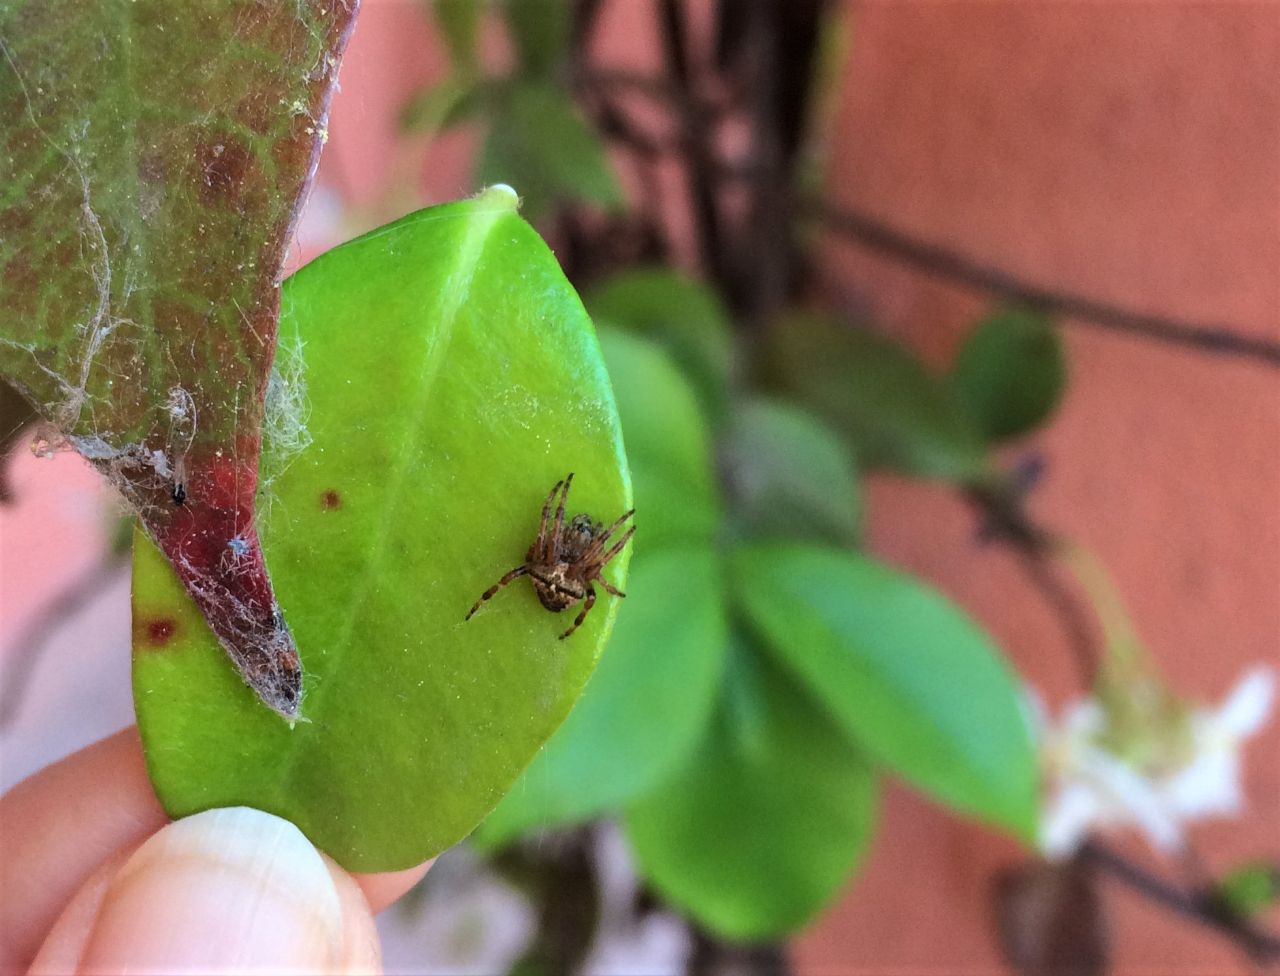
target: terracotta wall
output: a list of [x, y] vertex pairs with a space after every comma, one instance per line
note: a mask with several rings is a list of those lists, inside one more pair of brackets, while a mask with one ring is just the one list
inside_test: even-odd
[[[1280, 6], [1268, 3], [991, 2], [861, 3], [850, 23], [850, 63], [840, 108], [829, 191], [837, 200], [1032, 281], [1152, 313], [1224, 323], [1241, 332], [1280, 341]], [[1050, 470], [1034, 504], [1037, 515], [1100, 554], [1119, 582], [1139, 629], [1179, 688], [1219, 699], [1252, 662], [1280, 660], [1280, 371], [1112, 334], [1069, 321], [1070, 392], [1054, 425], [1031, 446], [1046, 454]], [[889, 797], [872, 863], [841, 905], [799, 942], [802, 969], [817, 973], [996, 972], [987, 897], [990, 872], [1014, 857], [1007, 845], [900, 790]], [[1008, 647], [1022, 673], [1058, 703], [1075, 693], [1066, 647], [1055, 622], [1006, 556], [975, 544], [971, 516], [944, 491], [878, 478], [870, 499], [873, 546], [888, 559], [927, 576], [976, 614]], [[934, 281], [854, 247], [831, 242], [827, 271], [851, 301], [940, 364], [947, 363], [963, 327], [989, 296]], [[1252, 971], [1216, 938], [1110, 888], [1119, 961], [1131, 973], [1223, 973]], [[1246, 821], [1198, 828], [1193, 835], [1212, 866], [1280, 852], [1280, 724], [1274, 723], [1250, 748], [1246, 782], [1252, 808]]]
[[[871, 2], [850, 8], [848, 72], [840, 105], [829, 189], [836, 199], [1035, 281], [1152, 312], [1222, 321], [1243, 332], [1280, 339], [1280, 5], [1270, 3], [923, 2]], [[1280, 371], [1108, 334], [1081, 323], [1067, 323], [1073, 381], [1061, 415], [1036, 446], [1051, 466], [1035, 502], [1038, 515], [1099, 553], [1116, 575], [1141, 631], [1181, 688], [1219, 698], [1250, 663], [1280, 658]], [[842, 903], [799, 940], [796, 956], [804, 972], [866, 974], [991, 973], [1000, 971], [990, 932], [987, 888], [992, 871], [1020, 855], [993, 833], [962, 824], [901, 789], [888, 792], [874, 853]], [[443, 55], [428, 36], [416, 2], [368, 0], [342, 76], [317, 193], [300, 234], [305, 255], [420, 203], [470, 193], [470, 137], [460, 133], [431, 146], [398, 144], [394, 115], [413, 86], [443, 71]], [[884, 556], [933, 580], [983, 620], [1010, 650], [1023, 674], [1058, 704], [1073, 694], [1073, 677], [1058, 626], [1004, 554], [977, 546], [971, 516], [945, 491], [879, 478], [871, 488], [872, 546]], [[41, 668], [44, 683], [21, 719], [34, 744], [22, 760], [35, 765], [111, 730], [127, 715], [127, 592], [121, 586], [103, 598], [112, 651], [98, 662], [119, 679], [116, 693], [74, 683], [87, 671], [84, 634], [71, 634]], [[941, 365], [988, 296], [940, 283], [833, 240], [826, 269], [840, 292]], [[1129, 973], [1225, 973], [1250, 971], [1221, 942], [1116, 890], [1108, 892], [1116, 917], [1118, 953]], [[1280, 723], [1274, 722], [1250, 750], [1246, 784], [1254, 807], [1247, 822], [1206, 826], [1195, 834], [1212, 865], [1280, 851]], [[55, 593], [75, 571], [65, 539], [51, 549], [50, 527], [77, 507], [46, 487], [64, 474], [27, 458], [20, 471], [34, 534], [21, 576], [6, 566], [1, 586], [8, 636], [23, 622], [9, 610], [38, 601], [28, 584], [44, 565], [45, 592]], [[643, 67], [657, 61], [642, 32], [650, 0], [611, 0], [600, 54], [612, 63]], [[107, 697], [113, 710], [54, 743], [41, 728], [71, 729], [58, 718]], [[422, 190], [414, 200], [386, 196], [386, 186], [405, 175]], [[83, 546], [100, 545], [93, 519], [75, 529]], [[0, 519], [7, 544], [16, 524]]]

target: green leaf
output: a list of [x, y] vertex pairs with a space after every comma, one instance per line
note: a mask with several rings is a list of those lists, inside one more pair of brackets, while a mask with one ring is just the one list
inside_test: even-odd
[[462, 74], [470, 74], [474, 71], [476, 62], [476, 46], [480, 17], [484, 9], [484, 0], [430, 0], [429, 7], [434, 16], [434, 20], [447, 48], [455, 70]]
[[858, 542], [860, 526], [860, 494], [857, 474], [846, 446], [827, 426], [800, 408], [758, 397], [739, 406], [723, 453], [735, 501], [735, 514], [746, 531], [755, 536], [804, 538], [852, 545]]
[[1022, 308], [1006, 308], [985, 319], [969, 334], [957, 357], [950, 379], [957, 400], [966, 406], [986, 436], [995, 442], [1027, 433], [1043, 423], [1053, 412], [1060, 400], [1066, 384], [1066, 365], [1061, 341], [1047, 316]]
[[1280, 900], [1280, 865], [1274, 862], [1254, 861], [1236, 867], [1220, 880], [1214, 893], [1219, 902], [1227, 908], [1230, 913], [1239, 918], [1249, 918], [1261, 914]]
[[625, 602], [608, 648], [576, 708], [481, 828], [479, 840], [494, 847], [531, 828], [577, 822], [619, 807], [652, 788], [686, 758], [703, 735], [719, 687], [728, 632], [719, 560], [713, 551], [672, 549], [643, 555], [633, 563]]
[[726, 310], [716, 293], [704, 284], [665, 268], [650, 268], [624, 272], [607, 280], [584, 297], [593, 317], [616, 324], [662, 345], [694, 384], [706, 415], [718, 427], [729, 418], [729, 387], [734, 355], [732, 327]]
[[791, 391], [848, 436], [861, 466], [894, 468], [915, 475], [948, 480], [969, 481], [983, 478], [987, 465], [985, 445], [968, 413], [955, 402], [946, 384], [931, 375], [917, 357], [904, 346], [876, 334], [816, 316], [794, 313], [776, 324], [764, 365]]
[[[631, 504], [617, 414], [591, 323], [547, 247], [514, 212], [514, 191], [496, 186], [474, 200], [420, 211], [322, 256], [284, 284], [282, 330], [303, 346], [309, 445], [263, 491], [272, 500], [260, 531], [308, 675], [302, 722], [294, 725], [258, 705], [229, 667], [165, 564], [147, 544], [136, 546], [134, 578], [134, 698], [152, 781], [168, 813], [176, 817], [209, 807], [245, 804], [279, 814], [299, 825], [319, 847], [351, 870], [393, 870], [417, 863], [462, 838], [487, 813], [568, 712], [592, 670], [620, 601], [607, 596], [570, 640], [558, 640], [573, 614], [548, 614], [524, 579], [501, 591], [467, 623], [463, 617], [485, 588], [523, 561], [550, 486], [573, 470], [570, 509], [612, 520]], [[622, 588], [629, 547], [605, 571]], [[237, 551], [224, 544], [225, 560], [234, 569]]]
[[507, 85], [504, 97], [494, 105], [491, 127], [481, 154], [477, 177], [480, 184], [508, 183], [521, 187], [523, 208], [531, 220], [546, 214], [555, 204], [567, 200], [581, 200], [614, 209], [622, 204], [622, 196], [600, 138], [585, 122], [567, 95], [549, 85], [533, 83]]
[[483, 112], [492, 103], [500, 87], [495, 84], [448, 78], [417, 93], [403, 108], [400, 115], [400, 125], [404, 130], [433, 136], [472, 119]]
[[[0, 371], [119, 491], [175, 565], [231, 655], [245, 667], [266, 655], [295, 664], [287, 633], [277, 626], [272, 588], [251, 528], [243, 536], [247, 559], [229, 576], [200, 541], [251, 521], [263, 398], [276, 342], [279, 274], [324, 133], [327, 107], [355, 5], [308, 0], [279, 4], [226, 0], [191, 8], [164, 0], [0, 2], [0, 312]], [[287, 713], [298, 690], [296, 666], [291, 682], [256, 682], [266, 700]]]
[[530, 79], [547, 80], [565, 57], [570, 34], [571, 16], [574, 5], [566, 0], [505, 0], [504, 10], [509, 30], [518, 54], [522, 76]]
[[872, 770], [824, 711], [765, 661], [742, 653], [732, 657], [730, 689], [746, 683], [753, 713], [749, 734], [742, 735], [742, 705], [722, 703], [709, 733], [691, 760], [675, 776], [631, 807], [624, 822], [641, 875], [669, 901], [723, 937], [736, 940], [776, 939], [791, 933], [813, 918], [839, 891], [860, 860], [872, 833], [876, 790]]
[[688, 548], [711, 542], [720, 524], [720, 511], [712, 465], [710, 441], [692, 389], [668, 357], [654, 344], [601, 324], [600, 339], [621, 417], [635, 491], [640, 546], [645, 552], [670, 547]]
[[814, 547], [758, 544], [742, 548], [735, 559], [735, 586], [744, 611], [765, 642], [829, 709], [844, 728], [870, 755], [930, 795], [956, 809], [1009, 828], [1028, 840], [1034, 835], [1037, 812], [1037, 765], [1017, 681], [991, 641], [971, 620], [939, 594], [911, 578], [856, 553]]

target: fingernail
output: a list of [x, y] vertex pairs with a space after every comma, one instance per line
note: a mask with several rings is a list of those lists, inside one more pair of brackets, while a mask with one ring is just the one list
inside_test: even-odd
[[111, 883], [80, 964], [81, 972], [268, 971], [323, 971], [342, 955], [342, 911], [337, 891], [321, 856], [294, 824], [260, 811], [242, 807], [207, 811], [170, 824], [146, 841], [125, 863]]

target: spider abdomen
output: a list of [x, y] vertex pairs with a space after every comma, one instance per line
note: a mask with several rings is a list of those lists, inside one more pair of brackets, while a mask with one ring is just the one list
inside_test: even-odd
[[582, 581], [566, 573], [562, 567], [550, 567], [540, 572], [536, 570], [530, 574], [534, 583], [534, 588], [541, 603], [545, 608], [554, 612], [559, 612], [581, 601], [585, 595], [585, 587]]

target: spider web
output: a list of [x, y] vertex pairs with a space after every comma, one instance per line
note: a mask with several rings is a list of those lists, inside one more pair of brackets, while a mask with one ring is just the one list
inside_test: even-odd
[[[256, 532], [255, 496], [308, 443], [301, 349], [295, 342], [273, 371], [284, 252], [325, 138], [325, 117], [355, 5], [338, 0], [295, 0], [294, 4], [215, 0], [189, 6], [158, 0], [86, 4], [73, 0], [0, 0], [0, 117], [13, 121], [0, 136], [0, 370], [48, 423], [35, 442], [38, 452], [74, 448], [107, 477], [166, 555], [248, 683], [275, 710], [295, 718], [301, 702], [301, 665], [266, 572]], [[259, 455], [264, 430], [271, 444], [259, 484]]]

